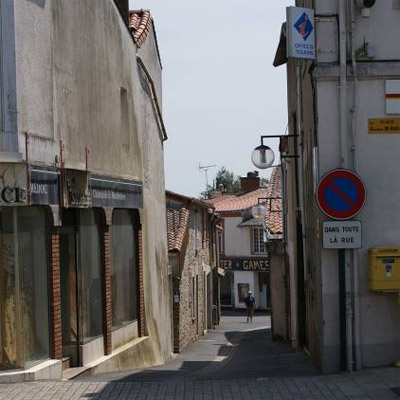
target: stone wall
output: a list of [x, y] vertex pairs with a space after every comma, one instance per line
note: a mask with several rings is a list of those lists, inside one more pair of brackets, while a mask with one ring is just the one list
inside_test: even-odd
[[203, 210], [198, 210], [199, 216], [199, 229], [195, 231], [195, 213], [192, 209], [190, 214], [188, 243], [184, 260], [184, 264], [181, 270], [179, 313], [179, 348], [175, 347], [175, 351], [180, 351], [186, 347], [189, 343], [195, 341], [207, 328], [206, 316], [207, 292], [207, 288], [205, 278], [206, 274], [205, 267], [210, 265], [210, 256], [209, 241], [203, 231], [202, 227], [203, 221], [202, 214]]

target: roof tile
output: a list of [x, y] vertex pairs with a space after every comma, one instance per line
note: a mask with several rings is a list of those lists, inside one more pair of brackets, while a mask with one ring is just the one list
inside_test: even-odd
[[180, 210], [167, 210], [167, 229], [168, 247], [168, 251], [181, 251], [182, 247], [188, 224], [189, 216], [189, 210], [185, 208], [181, 208]]
[[258, 204], [258, 199], [267, 197], [268, 189], [266, 188], [262, 188], [255, 190], [243, 194], [235, 195], [225, 195], [212, 199], [206, 201], [214, 205], [217, 212], [242, 211], [247, 209], [253, 206]]
[[275, 167], [271, 175], [270, 181], [268, 187], [268, 194], [266, 197], [268, 198], [266, 206], [265, 225], [271, 234], [283, 234], [282, 204], [281, 183], [281, 171], [279, 167]]
[[142, 9], [139, 11], [130, 11], [129, 23], [129, 27], [133, 37], [134, 41], [139, 48], [145, 41], [152, 27], [153, 21], [150, 11]]

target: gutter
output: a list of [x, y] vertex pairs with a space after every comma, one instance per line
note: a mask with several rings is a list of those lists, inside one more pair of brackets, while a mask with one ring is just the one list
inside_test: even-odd
[[166, 141], [168, 138], [162, 115], [161, 108], [157, 96], [155, 88], [154, 83], [142, 59], [137, 55], [137, 60], [138, 64], [142, 71], [149, 85], [153, 107], [155, 112], [160, 132], [162, 137], [161, 136], [162, 141]]

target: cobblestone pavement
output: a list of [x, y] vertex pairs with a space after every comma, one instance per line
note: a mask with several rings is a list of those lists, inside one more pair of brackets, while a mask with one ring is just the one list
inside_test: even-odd
[[302, 353], [292, 351], [286, 343], [270, 341], [269, 318], [264, 315], [257, 315], [253, 324], [245, 324], [243, 316], [231, 315], [225, 316], [222, 325], [192, 345], [168, 364], [144, 370], [114, 373], [94, 376], [84, 376], [72, 381], [50, 382], [37, 382], [9, 385], [0, 385], [0, 400], [29, 399], [63, 399], [67, 400], [86, 399], [189, 400], [226, 400], [261, 400], [336, 399], [373, 400], [400, 399], [400, 369], [390, 368], [375, 369], [349, 374], [319, 376], [310, 365], [306, 356]]

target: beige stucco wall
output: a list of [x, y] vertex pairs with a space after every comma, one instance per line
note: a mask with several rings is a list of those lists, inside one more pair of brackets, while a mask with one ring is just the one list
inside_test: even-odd
[[[15, 5], [19, 151], [25, 156], [25, 131], [30, 132], [29, 149], [29, 162], [60, 166], [60, 141], [65, 147], [65, 168], [86, 169], [85, 147], [89, 150], [88, 171], [123, 178], [142, 180], [144, 205], [141, 215], [143, 227], [145, 292], [145, 306], [148, 330], [150, 338], [148, 358], [159, 364], [171, 355], [170, 298], [166, 236], [163, 145], [151, 98], [143, 89], [139, 77], [136, 46], [112, 0], [71, 0], [35, 1], [19, 0]], [[156, 50], [154, 35], [152, 31], [140, 52], [141, 57], [152, 77], [158, 96], [161, 101], [161, 67]], [[121, 113], [121, 87], [127, 91], [129, 124], [129, 129], [123, 132]]]

